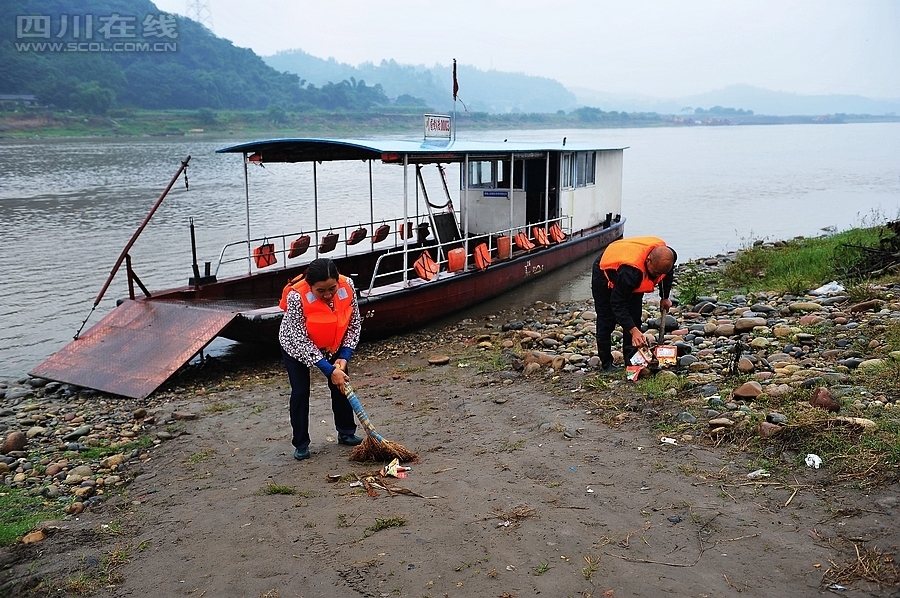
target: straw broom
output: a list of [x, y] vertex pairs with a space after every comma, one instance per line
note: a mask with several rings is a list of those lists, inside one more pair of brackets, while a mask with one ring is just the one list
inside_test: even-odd
[[363, 442], [355, 447], [351, 452], [349, 458], [355, 461], [365, 462], [372, 461], [387, 461], [396, 458], [403, 462], [418, 461], [418, 455], [398, 443], [385, 439], [376, 432], [351, 385], [347, 382], [344, 386], [344, 392], [353, 410], [366, 432]]

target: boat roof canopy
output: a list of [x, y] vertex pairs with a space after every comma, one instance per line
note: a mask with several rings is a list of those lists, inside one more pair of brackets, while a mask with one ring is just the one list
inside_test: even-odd
[[466, 157], [479, 159], [504, 158], [515, 152], [519, 158], [542, 157], [548, 152], [621, 150], [625, 147], [603, 147], [582, 143], [566, 143], [564, 138], [556, 142], [496, 142], [488, 141], [434, 140], [418, 141], [395, 139], [332, 139], [310, 138], [284, 138], [249, 142], [219, 149], [215, 153], [245, 153], [250, 155], [252, 160], [266, 163], [350, 160], [380, 160], [391, 163], [402, 163], [405, 155], [410, 163], [436, 163], [463, 162]]

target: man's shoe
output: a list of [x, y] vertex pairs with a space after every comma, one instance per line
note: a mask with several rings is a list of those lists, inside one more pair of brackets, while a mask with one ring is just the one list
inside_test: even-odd
[[299, 460], [305, 460], [310, 458], [310, 452], [308, 449], [304, 449], [296, 448], [293, 455], [294, 459]]
[[611, 364], [600, 368], [602, 373], [616, 373], [622, 371], [622, 366]]
[[363, 440], [363, 439], [353, 434], [348, 435], [338, 433], [338, 444], [353, 446], [359, 445]]

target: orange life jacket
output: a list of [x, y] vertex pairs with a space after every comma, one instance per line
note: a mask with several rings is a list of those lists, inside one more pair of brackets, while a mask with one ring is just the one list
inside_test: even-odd
[[536, 226], [532, 228], [532, 233], [537, 244], [541, 246], [548, 246], [550, 245], [546, 231], [543, 227]]
[[353, 245], [363, 240], [367, 235], [367, 228], [361, 227], [351, 233], [348, 238], [346, 242], [347, 245]]
[[491, 260], [490, 251], [486, 243], [482, 243], [474, 248], [474, 259], [477, 267], [483, 271], [491, 264]]
[[526, 234], [522, 232], [520, 232], [515, 235], [514, 240], [516, 246], [523, 250], [527, 251], [533, 249], [535, 246], [528, 238]]
[[451, 250], [447, 252], [448, 266], [448, 272], [454, 272], [465, 270], [467, 261], [465, 251], [462, 247]]
[[608, 271], [615, 271], [622, 265], [629, 265], [641, 271], [643, 275], [642, 283], [633, 291], [637, 293], [645, 293], [652, 292], [655, 286], [661, 282], [665, 275], [663, 274], [654, 279], [649, 278], [646, 267], [646, 262], [650, 253], [654, 248], [667, 245], [664, 241], [656, 237], [647, 236], [621, 239], [610, 244], [606, 249], [600, 259], [599, 266], [604, 275], [607, 279], [609, 288], [613, 288], [614, 284], [609, 278]]
[[277, 263], [274, 244], [263, 242], [265, 243], [253, 249], [253, 254], [254, 260], [257, 268], [263, 268]]
[[310, 246], [311, 240], [310, 235], [302, 235], [296, 239], [291, 243], [288, 258], [291, 259], [299, 256], [306, 252]]
[[550, 237], [554, 243], [560, 243], [566, 239], [566, 235], [562, 230], [559, 222], [554, 222], [549, 229]]
[[439, 266], [432, 258], [428, 251], [423, 251], [419, 258], [414, 262], [414, 268], [418, 276], [426, 281], [430, 281], [436, 276], [439, 271]]
[[372, 243], [377, 243], [383, 241], [388, 235], [390, 231], [390, 225], [384, 224], [375, 229], [372, 239]]
[[333, 298], [334, 310], [323, 300], [316, 297], [304, 276], [295, 278], [284, 288], [281, 301], [279, 305], [283, 310], [287, 310], [287, 296], [291, 290], [297, 291], [301, 298], [308, 336], [317, 347], [332, 352], [337, 351], [346, 332], [353, 314], [353, 292], [346, 276], [339, 275], [338, 288]]

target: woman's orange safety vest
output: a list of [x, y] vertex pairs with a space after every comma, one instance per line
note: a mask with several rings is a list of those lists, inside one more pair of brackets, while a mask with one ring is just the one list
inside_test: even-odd
[[649, 236], [645, 237], [636, 237], [615, 241], [608, 246], [601, 257], [599, 267], [607, 279], [609, 288], [613, 288], [614, 284], [609, 278], [607, 271], [615, 271], [622, 265], [629, 265], [641, 271], [643, 275], [642, 283], [633, 291], [637, 293], [645, 293], [652, 292], [655, 286], [661, 282], [665, 275], [661, 275], [655, 279], [649, 278], [646, 267], [646, 262], [650, 252], [655, 248], [667, 245], [663, 240], [655, 237]]
[[290, 283], [284, 288], [279, 306], [286, 311], [287, 307], [287, 296], [291, 290], [297, 291], [301, 298], [308, 336], [317, 347], [333, 353], [339, 349], [353, 314], [353, 292], [346, 276], [339, 275], [338, 288], [333, 298], [334, 310], [329, 306], [327, 302], [317, 297], [305, 279]]

